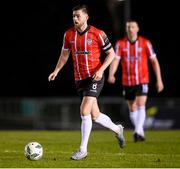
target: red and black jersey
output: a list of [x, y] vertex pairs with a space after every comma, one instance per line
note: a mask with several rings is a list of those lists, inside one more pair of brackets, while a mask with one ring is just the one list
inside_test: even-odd
[[151, 58], [156, 57], [156, 55], [153, 49], [151, 42], [147, 39], [140, 36], [139, 36], [135, 42], [131, 43], [126, 36], [125, 38], [124, 38], [116, 42], [116, 57], [120, 59], [121, 59], [122, 71], [122, 82], [124, 86], [132, 86], [142, 84], [149, 83], [149, 76], [148, 63], [148, 59]]
[[64, 35], [63, 48], [65, 50], [70, 50], [72, 54], [73, 60], [74, 70], [74, 74], [75, 80], [80, 80], [84, 79], [88, 77], [92, 77], [96, 71], [100, 68], [101, 64], [100, 58], [101, 52], [101, 50], [105, 51], [110, 49], [112, 46], [108, 39], [106, 35], [103, 31], [96, 28], [92, 26], [88, 26], [86, 30], [85, 31], [81, 33], [79, 32], [73, 27], [66, 31]]

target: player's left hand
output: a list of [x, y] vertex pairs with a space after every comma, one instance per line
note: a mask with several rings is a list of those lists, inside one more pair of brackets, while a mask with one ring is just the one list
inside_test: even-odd
[[157, 82], [156, 87], [158, 93], [162, 91], [164, 88], [163, 82], [161, 81], [159, 82]]

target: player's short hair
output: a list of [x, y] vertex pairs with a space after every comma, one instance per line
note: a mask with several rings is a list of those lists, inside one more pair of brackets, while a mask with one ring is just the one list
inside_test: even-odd
[[133, 18], [130, 18], [126, 20], [126, 23], [133, 22], [135, 22], [139, 27], [139, 25], [137, 20]]
[[132, 18], [129, 19], [128, 20], [127, 18], [126, 23], [129, 22], [134, 22], [138, 23], [137, 20], [136, 20]]
[[72, 8], [72, 11], [82, 10], [83, 12], [89, 15], [89, 10], [87, 5], [84, 4], [80, 4]]

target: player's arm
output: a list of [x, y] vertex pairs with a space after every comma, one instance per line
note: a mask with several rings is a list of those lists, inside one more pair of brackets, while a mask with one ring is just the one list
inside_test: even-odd
[[106, 51], [105, 50], [106, 56], [106, 57], [103, 63], [99, 69], [94, 75], [93, 77], [95, 81], [96, 79], [97, 81], [102, 79], [103, 74], [105, 70], [110, 64], [114, 58], [115, 57], [115, 53], [113, 48], [111, 46], [111, 48]]
[[109, 70], [108, 82], [113, 84], [114, 82], [115, 84], [116, 77], [115, 79], [115, 74], [118, 68], [118, 67], [120, 60], [119, 58], [115, 57], [110, 65]]
[[156, 87], [158, 92], [161, 92], [164, 88], [164, 87], [161, 75], [161, 71], [159, 63], [157, 58], [155, 57], [154, 57], [150, 59], [153, 69], [154, 72], [156, 77]]
[[48, 79], [49, 81], [54, 80], [59, 72], [67, 62], [68, 58], [69, 58], [70, 52], [69, 50], [64, 50], [62, 47], [61, 53], [56, 66], [53, 72], [49, 75]]

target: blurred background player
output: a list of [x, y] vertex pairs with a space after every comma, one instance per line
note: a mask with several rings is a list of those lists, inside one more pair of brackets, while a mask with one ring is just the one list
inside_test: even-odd
[[[98, 105], [97, 99], [103, 87], [104, 83], [104, 70], [109, 66], [113, 59], [115, 55], [113, 48], [106, 35], [103, 31], [87, 24], [89, 17], [87, 7], [86, 5], [79, 5], [73, 8], [73, 18], [74, 26], [66, 31], [64, 35], [64, 39], [62, 48], [60, 56], [57, 64], [54, 71], [49, 75], [48, 79], [49, 81], [54, 80], [57, 75], [66, 63], [69, 57], [71, 52], [73, 60], [74, 68], [74, 73], [76, 88], [81, 100], [80, 112], [82, 121], [81, 124], [81, 144], [79, 150], [72, 155], [70, 159], [77, 160], [81, 160], [87, 156], [87, 148], [88, 142], [92, 127], [92, 120], [110, 129], [115, 133], [119, 143], [120, 147], [123, 148], [125, 144], [123, 133], [123, 129], [122, 125], [118, 125], [114, 124], [108, 116], [100, 112]], [[101, 50], [105, 51], [106, 57], [104, 61], [102, 65], [100, 60]]]
[[138, 35], [139, 29], [138, 23], [134, 20], [130, 20], [126, 22], [126, 30], [127, 36], [121, 39], [116, 42], [116, 56], [110, 66], [109, 72], [108, 83], [115, 83], [115, 74], [118, 68], [119, 62], [121, 62], [122, 70], [122, 76], [123, 94], [128, 104], [130, 120], [134, 126], [134, 134], [133, 134], [135, 142], [140, 141], [144, 141], [145, 139], [144, 128], [143, 128], [146, 116], [146, 106], [148, 91], [149, 75], [148, 60], [150, 60], [156, 79], [156, 84], [157, 92], [161, 92], [164, 87], [161, 76], [161, 72], [159, 63], [150, 41], [143, 37]]

